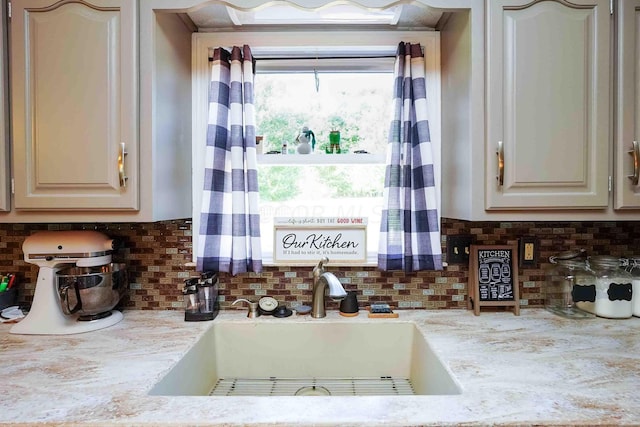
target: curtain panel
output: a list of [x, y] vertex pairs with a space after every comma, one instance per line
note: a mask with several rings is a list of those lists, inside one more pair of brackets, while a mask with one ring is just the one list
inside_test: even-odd
[[226, 272], [234, 275], [251, 271], [259, 273], [262, 269], [260, 234], [259, 195], [258, 191], [254, 94], [254, 61], [250, 47], [245, 45], [241, 48], [236, 46], [230, 52], [222, 48], [215, 49], [211, 69], [211, 80], [209, 88], [209, 110], [205, 154], [205, 174], [197, 254], [197, 270]]
[[412, 271], [442, 269], [439, 217], [437, 209], [437, 200], [426, 94], [425, 63], [422, 47], [418, 44], [400, 43], [394, 67], [394, 86], [393, 115], [391, 120], [387, 150], [384, 197], [378, 258], [378, 268], [385, 271], [395, 270]]

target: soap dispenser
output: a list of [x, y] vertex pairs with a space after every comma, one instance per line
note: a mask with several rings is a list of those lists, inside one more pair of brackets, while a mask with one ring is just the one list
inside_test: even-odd
[[247, 317], [250, 318], [256, 318], [260, 316], [259, 306], [258, 302], [253, 302], [249, 300], [242, 298], [241, 299], [237, 299], [230, 305], [234, 305], [239, 302], [244, 302], [248, 303], [248, 310]]

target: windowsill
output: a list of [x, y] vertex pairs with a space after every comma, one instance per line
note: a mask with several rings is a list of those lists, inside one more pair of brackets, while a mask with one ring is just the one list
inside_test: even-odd
[[[344, 267], [377, 267], [377, 261], [372, 261], [362, 264], [337, 265]], [[280, 267], [284, 264], [279, 264], [273, 263], [272, 259], [263, 259], [263, 267]], [[183, 265], [189, 268], [193, 267], [194, 269], [196, 266], [196, 262], [188, 262]], [[448, 266], [448, 262], [443, 262], [443, 267], [446, 269]], [[305, 265], [294, 264], [297, 267]], [[317, 264], [310, 265], [308, 266], [313, 266]]]
[[347, 164], [383, 164], [386, 156], [378, 154], [355, 154], [351, 153], [343, 154], [331, 154], [315, 153], [313, 154], [292, 154], [288, 155], [276, 154], [262, 154], [257, 156], [258, 163], [268, 165], [324, 165]]
[[[274, 262], [273, 257], [271, 253], [263, 254], [262, 263], [264, 267], [313, 267], [317, 265], [320, 259], [312, 261], [302, 262], [293, 262], [289, 263], [281, 262]], [[331, 267], [345, 267], [349, 268], [366, 267], [377, 267], [378, 264], [377, 255], [369, 256], [365, 262], [349, 262], [329, 261], [328, 266]]]
[[[285, 263], [274, 263], [272, 257], [268, 256], [269, 257], [263, 257], [262, 263], [264, 267], [312, 267], [318, 264], [317, 262], [284, 264]], [[333, 263], [329, 262], [328, 266], [355, 268], [360, 267], [378, 267], [378, 262], [377, 258], [370, 258], [364, 263]], [[443, 262], [443, 267], [445, 270], [448, 266], [448, 262]]]

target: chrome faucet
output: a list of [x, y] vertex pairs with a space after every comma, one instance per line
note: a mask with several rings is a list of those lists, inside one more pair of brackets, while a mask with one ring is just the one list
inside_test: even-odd
[[325, 291], [328, 286], [329, 289], [329, 297], [336, 301], [344, 299], [347, 294], [339, 280], [334, 274], [325, 271], [324, 265], [328, 263], [328, 258], [324, 257], [319, 261], [318, 265], [313, 268], [313, 291], [311, 316], [314, 318], [321, 318], [326, 317], [325, 302]]

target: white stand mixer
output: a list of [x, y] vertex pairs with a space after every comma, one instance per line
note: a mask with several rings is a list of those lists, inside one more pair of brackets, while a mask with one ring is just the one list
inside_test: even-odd
[[93, 267], [107, 265], [111, 263], [112, 258], [111, 254], [114, 248], [114, 241], [98, 231], [45, 231], [36, 233], [26, 238], [23, 244], [24, 260], [39, 266], [36, 288], [31, 308], [28, 314], [9, 331], [13, 334], [46, 335], [60, 335], [73, 334], [97, 330], [111, 326], [123, 319], [122, 313], [113, 309], [110, 315], [94, 320], [84, 321], [78, 320], [79, 315], [65, 315], [62, 310], [59, 298], [56, 282], [56, 273], [64, 268], [75, 266], [80, 267]]

